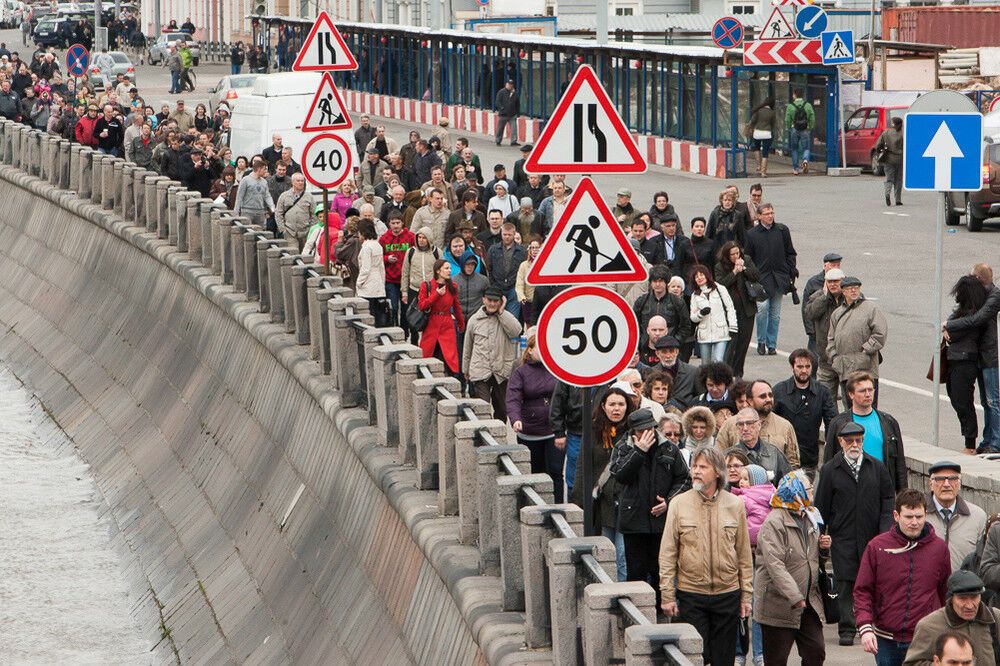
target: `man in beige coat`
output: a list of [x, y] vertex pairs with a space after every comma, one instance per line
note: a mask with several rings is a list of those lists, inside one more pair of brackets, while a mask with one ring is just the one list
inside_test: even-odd
[[517, 350], [515, 340], [521, 333], [521, 326], [517, 319], [505, 309], [506, 301], [502, 292], [496, 287], [491, 285], [485, 289], [482, 307], [467, 319], [462, 356], [462, 370], [470, 386], [472, 395], [493, 405], [494, 418], [506, 421], [506, 394], [508, 381], [512, 372]]
[[314, 206], [312, 194], [305, 190], [305, 177], [300, 173], [296, 173], [291, 178], [291, 189], [285, 191], [278, 198], [275, 208], [275, 219], [278, 227], [286, 238], [294, 238], [298, 244], [300, 254], [312, 223], [312, 213]]
[[413, 217], [410, 227], [411, 231], [415, 232], [419, 229], [426, 227], [430, 230], [431, 234], [430, 240], [433, 246], [443, 251], [445, 247], [445, 230], [450, 212], [446, 206], [445, 192], [437, 188], [432, 188], [427, 195], [428, 203], [417, 210]]
[[752, 557], [745, 508], [740, 498], [722, 489], [726, 476], [725, 460], [721, 451], [711, 446], [697, 447], [691, 454], [692, 489], [675, 496], [669, 504], [659, 555], [662, 612], [669, 616], [679, 616], [680, 621], [694, 625], [703, 639], [703, 662], [713, 664], [733, 664], [735, 659], [735, 641], [738, 619], [750, 615], [752, 592]]
[[878, 398], [878, 372], [880, 361], [880, 350], [887, 344], [888, 324], [884, 315], [873, 302], [865, 299], [861, 292], [862, 283], [860, 279], [848, 276], [841, 281], [841, 289], [845, 302], [831, 314], [827, 346], [827, 354], [830, 365], [841, 380], [846, 409], [848, 408], [845, 381], [852, 372], [863, 371], [870, 373], [874, 380], [876, 409]]
[[[797, 437], [794, 428], [790, 422], [782, 417], [773, 413], [774, 400], [772, 386], [762, 379], [753, 382], [750, 388], [750, 404], [757, 412], [761, 419], [760, 438], [778, 448], [783, 454], [793, 469], [800, 467]], [[732, 447], [739, 441], [739, 434], [735, 415], [726, 420], [716, 437], [716, 445], [723, 451]]]
[[1000, 611], [981, 602], [981, 596], [985, 589], [983, 582], [977, 575], [969, 571], [960, 570], [952, 573], [948, 580], [948, 597], [945, 606], [928, 614], [917, 623], [912, 640], [906, 654], [904, 666], [931, 666], [934, 662], [934, 649], [937, 638], [946, 632], [956, 632], [967, 636], [972, 646], [976, 664], [991, 665], [996, 663], [993, 636], [1000, 622]]

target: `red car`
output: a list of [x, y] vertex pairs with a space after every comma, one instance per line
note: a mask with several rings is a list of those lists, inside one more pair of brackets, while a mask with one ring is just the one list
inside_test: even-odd
[[861, 107], [851, 115], [845, 123], [843, 139], [847, 166], [859, 166], [871, 169], [875, 175], [883, 175], [882, 166], [875, 161], [875, 146], [882, 132], [890, 126], [892, 117], [903, 117], [908, 107], [904, 106], [876, 107]]

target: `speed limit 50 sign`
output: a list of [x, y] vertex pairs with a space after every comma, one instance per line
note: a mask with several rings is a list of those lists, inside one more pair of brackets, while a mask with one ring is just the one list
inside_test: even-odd
[[313, 186], [320, 188], [335, 188], [351, 174], [353, 169], [353, 159], [352, 152], [344, 139], [336, 134], [330, 133], [323, 133], [312, 138], [305, 146], [302, 157], [302, 170], [305, 177]]
[[598, 286], [579, 286], [562, 291], [546, 305], [539, 318], [537, 335], [539, 354], [545, 366], [555, 377], [568, 384], [583, 387], [604, 384], [616, 378], [628, 365], [637, 349], [639, 329], [635, 315], [627, 301], [614, 291]]

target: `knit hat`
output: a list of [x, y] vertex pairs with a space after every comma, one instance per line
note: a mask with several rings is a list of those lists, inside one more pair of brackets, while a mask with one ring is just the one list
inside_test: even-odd
[[749, 482], [751, 486], [768, 484], [767, 471], [761, 466], [755, 464], [751, 464], [745, 467], [747, 473]]

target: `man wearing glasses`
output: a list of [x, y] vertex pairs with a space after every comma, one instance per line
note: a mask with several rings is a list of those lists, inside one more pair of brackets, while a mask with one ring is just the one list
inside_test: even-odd
[[898, 421], [886, 412], [875, 409], [873, 405], [876, 391], [874, 378], [867, 372], [859, 371], [849, 375], [846, 382], [846, 393], [851, 405], [850, 409], [836, 416], [827, 427], [827, 439], [824, 454], [824, 463], [831, 461], [840, 448], [835, 445], [837, 437], [846, 424], [853, 422], [864, 426], [864, 452], [885, 465], [888, 470], [896, 492], [907, 487], [907, 475], [902, 437]]
[[768, 480], [776, 485], [779, 480], [792, 469], [785, 455], [775, 446], [761, 439], [761, 419], [756, 410], [750, 407], [740, 410], [734, 418], [739, 434], [739, 441], [731, 450], [742, 452], [750, 462], [764, 468], [767, 472]]
[[941, 461], [934, 464], [929, 468], [930, 482], [930, 493], [927, 498], [927, 522], [932, 525], [936, 534], [948, 544], [953, 571], [959, 570], [965, 557], [974, 551], [986, 525], [987, 516], [983, 509], [959, 496], [961, 489], [961, 465], [950, 461]]
[[892, 480], [885, 466], [864, 451], [865, 427], [852, 421], [844, 424], [835, 440], [839, 446], [827, 445], [827, 453], [836, 447], [837, 453], [822, 467], [815, 495], [815, 505], [823, 517], [828, 534], [833, 538], [831, 556], [834, 576], [837, 586], [840, 615], [838, 631], [840, 645], [853, 646], [856, 630], [853, 608], [853, 588], [862, 554], [871, 539], [891, 526], [894, 501], [894, 489]]

